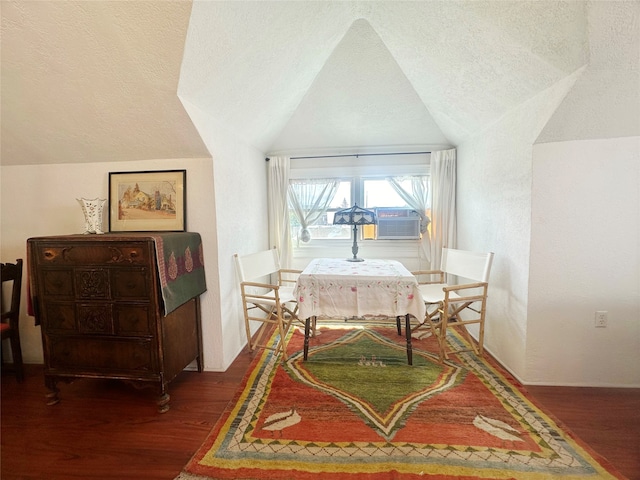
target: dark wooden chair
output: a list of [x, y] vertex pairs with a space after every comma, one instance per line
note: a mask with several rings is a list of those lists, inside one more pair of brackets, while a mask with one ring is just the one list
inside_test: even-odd
[[[24, 378], [24, 371], [20, 341], [19, 326], [21, 294], [23, 263], [23, 259], [17, 259], [15, 264], [9, 263], [2, 263], [0, 272], [2, 288], [0, 296], [1, 300], [1, 318], [0, 329], [2, 341], [9, 338], [13, 359], [13, 365], [17, 379], [20, 383]], [[10, 299], [10, 302], [5, 302], [5, 292]]]

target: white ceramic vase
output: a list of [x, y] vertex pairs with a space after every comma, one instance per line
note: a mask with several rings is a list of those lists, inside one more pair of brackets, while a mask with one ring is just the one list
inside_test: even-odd
[[93, 199], [88, 199], [82, 198], [80, 199], [76, 199], [81, 206], [85, 219], [85, 229], [84, 234], [103, 234], [102, 226], [103, 220], [103, 210], [106, 199], [101, 199], [97, 198]]

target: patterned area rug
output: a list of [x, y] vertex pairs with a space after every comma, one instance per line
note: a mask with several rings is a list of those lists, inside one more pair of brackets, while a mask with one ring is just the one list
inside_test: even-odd
[[[176, 480], [227, 479], [348, 480], [427, 479], [507, 479], [530, 480], [553, 479], [620, 479], [624, 478], [531, 402], [508, 374], [492, 362], [469, 353], [457, 353], [444, 366], [437, 363], [435, 340], [429, 337], [414, 340], [413, 366], [407, 366], [404, 337], [397, 335], [395, 321], [362, 323], [319, 322], [319, 336], [311, 339], [308, 361], [302, 359], [303, 333], [296, 330], [289, 335], [286, 349], [291, 358], [284, 364], [266, 350], [257, 356], [234, 400], [204, 443]], [[448, 340], [454, 350], [464, 348], [464, 339], [452, 333]]]

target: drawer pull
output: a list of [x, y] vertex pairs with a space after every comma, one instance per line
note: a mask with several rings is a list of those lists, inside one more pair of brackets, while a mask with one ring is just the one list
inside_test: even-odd
[[117, 248], [113, 247], [108, 247], [111, 252], [111, 261], [115, 263], [118, 263], [122, 261], [123, 256], [121, 251]]
[[116, 263], [121, 263], [125, 262], [130, 263], [138, 263], [140, 258], [142, 258], [139, 251], [134, 249], [129, 250], [125, 248], [125, 251], [115, 247], [109, 247], [111, 254], [111, 262]]
[[50, 248], [42, 250], [42, 254], [45, 261], [60, 261], [56, 259], [60, 259], [63, 261], [69, 261], [69, 253], [71, 250], [71, 248]]

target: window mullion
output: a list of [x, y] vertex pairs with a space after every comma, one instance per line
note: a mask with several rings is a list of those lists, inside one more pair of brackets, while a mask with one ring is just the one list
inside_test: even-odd
[[358, 176], [353, 178], [352, 182], [353, 186], [353, 203], [359, 206], [364, 207], [364, 194], [363, 181], [362, 177]]

